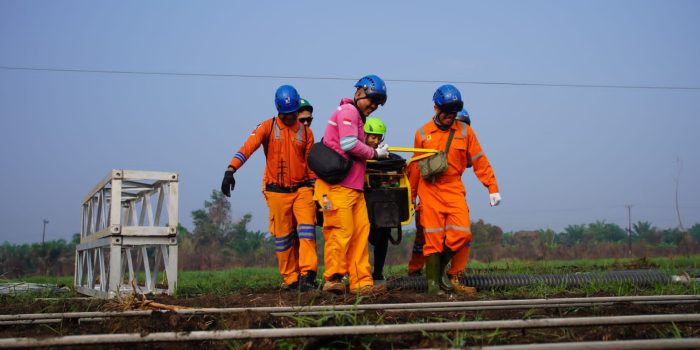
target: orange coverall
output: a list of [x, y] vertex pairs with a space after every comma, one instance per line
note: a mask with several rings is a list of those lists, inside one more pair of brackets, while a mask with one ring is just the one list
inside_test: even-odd
[[[415, 219], [416, 235], [410, 260], [408, 264], [408, 275], [420, 274], [425, 263], [425, 257], [423, 254], [423, 249], [425, 242], [425, 238], [423, 228], [420, 224], [420, 205], [419, 203], [415, 210]], [[468, 243], [458, 250], [453, 258], [447, 273], [449, 275], [459, 275], [467, 265], [471, 246], [471, 242], [466, 242]], [[458, 267], [463, 266], [461, 269]]]
[[[408, 264], [408, 275], [416, 274], [420, 273], [425, 263], [425, 258], [423, 254], [423, 248], [425, 244], [425, 239], [423, 229], [420, 223], [420, 204], [418, 204], [415, 209], [415, 218], [416, 236], [414, 242], [412, 250], [412, 254], [410, 260]], [[416, 183], [418, 182], [418, 179], [415, 179]], [[411, 188], [413, 193], [413, 185]], [[411, 198], [415, 198], [415, 194], [414, 196]], [[417, 194], [417, 189], [415, 191]]]
[[469, 247], [472, 237], [465, 188], [461, 177], [470, 160], [477, 178], [488, 188], [489, 193], [500, 192], [491, 165], [486, 157], [472, 128], [464, 123], [454, 122], [448, 130], [440, 130], [432, 120], [415, 131], [414, 147], [444, 150], [451, 130], [456, 131], [447, 155], [448, 169], [432, 184], [421, 177], [417, 162], [410, 164], [408, 172], [414, 199], [416, 195], [420, 198], [420, 225], [424, 228], [425, 244], [422, 251], [424, 256], [442, 252], [446, 248], [457, 253], [452, 261], [452, 265], [448, 273], [458, 273], [465, 269], [468, 259]]
[[313, 198], [313, 189], [310, 182], [315, 176], [308, 167], [306, 160], [314, 140], [313, 134], [310, 128], [298, 122], [289, 128], [277, 116], [259, 124], [231, 160], [230, 165], [238, 170], [262, 144], [266, 158], [266, 165], [263, 177], [263, 192], [269, 208], [269, 230], [275, 236], [276, 252], [279, 271], [287, 285], [297, 282], [300, 274], [317, 271], [317, 262], [315, 228], [316, 207]]

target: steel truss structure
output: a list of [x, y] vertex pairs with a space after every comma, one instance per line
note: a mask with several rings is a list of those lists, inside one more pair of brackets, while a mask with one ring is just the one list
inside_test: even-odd
[[[179, 181], [177, 173], [129, 170], [113, 170], [98, 183], [83, 199], [80, 241], [76, 248], [74, 287], [80, 293], [105, 299], [115, 297], [120, 293], [136, 291], [146, 293], [158, 293], [173, 294], [176, 288], [178, 255], [177, 242]], [[162, 282], [158, 281], [159, 273], [163, 274]]]

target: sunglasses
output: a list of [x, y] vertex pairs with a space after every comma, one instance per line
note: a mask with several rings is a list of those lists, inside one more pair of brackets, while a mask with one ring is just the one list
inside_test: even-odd
[[301, 123], [307, 124], [311, 124], [313, 117], [307, 117], [305, 118], [300, 118], [297, 120]]
[[386, 95], [378, 94], [367, 94], [367, 97], [374, 103], [379, 106], [379, 105], [383, 105], [386, 103], [387, 97]]
[[453, 101], [455, 102], [450, 102], [443, 105], [439, 107], [440, 111], [447, 113], [456, 113], [460, 112], [463, 108], [463, 102], [461, 101]]

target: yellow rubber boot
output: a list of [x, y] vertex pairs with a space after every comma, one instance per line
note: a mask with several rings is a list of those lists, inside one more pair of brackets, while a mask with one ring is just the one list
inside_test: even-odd
[[334, 294], [341, 295], [345, 293], [345, 285], [342, 280], [342, 276], [338, 275], [333, 275], [330, 280], [325, 281], [322, 290], [326, 292], [329, 292]]
[[459, 275], [449, 275], [449, 279], [451, 283], [453, 292], [461, 295], [470, 296], [477, 296], [476, 287], [467, 286], [461, 283], [459, 279]]

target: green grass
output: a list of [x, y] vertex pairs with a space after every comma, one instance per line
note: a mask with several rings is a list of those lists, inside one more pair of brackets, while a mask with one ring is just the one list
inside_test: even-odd
[[672, 272], [679, 272], [683, 270], [700, 268], [700, 254], [688, 257], [681, 256], [673, 257], [657, 257], [651, 258], [595, 259], [561, 260], [528, 261], [514, 260], [502, 260], [488, 263], [479, 261], [471, 261], [468, 268], [475, 272], [497, 270], [507, 271], [508, 274], [517, 274], [522, 273], [529, 274], [534, 272], [539, 273], [561, 273], [572, 270], [584, 270], [588, 271], [618, 269], [624, 269], [625, 266], [638, 264], [647, 265], [655, 268]]
[[[616, 269], [639, 266], [657, 268], [673, 274], [700, 267], [700, 255], [687, 257], [661, 257], [645, 259], [614, 259], [530, 261], [506, 260], [489, 263], [471, 260], [467, 273], [490, 274], [543, 274], [566, 273], [576, 271], [594, 271]], [[275, 266], [268, 268], [237, 268], [215, 271], [179, 271], [177, 295], [186, 297], [201, 294], [222, 295], [239, 292], [245, 289], [277, 289], [283, 282]], [[534, 285], [526, 287], [492, 291], [482, 291], [481, 295], [496, 298], [514, 296], [547, 297], [559, 294], [574, 293], [586, 295], [606, 294], [615, 295], [646, 294], [696, 294], [700, 292], [700, 288], [696, 282], [688, 285], [678, 284], [659, 285], [647, 288], [642, 288], [622, 283], [593, 283], [574, 290], [561, 286]], [[72, 286], [73, 276], [32, 276], [19, 279], [0, 280], [0, 282], [22, 282], [54, 284]], [[389, 278], [407, 275], [407, 265], [385, 266], [385, 276]], [[164, 278], [161, 273], [158, 278]], [[319, 276], [323, 273], [321, 268]]]
[[202, 294], [204, 293], [221, 295], [239, 291], [243, 289], [253, 289], [274, 288], [279, 287], [282, 283], [282, 279], [278, 272], [277, 268], [237, 268], [228, 270], [214, 271], [180, 271], [178, 280], [178, 295], [185, 295]]
[[[275, 288], [281, 286], [282, 280], [276, 268], [238, 268], [216, 271], [178, 271], [178, 295], [215, 294], [226, 294], [239, 291], [243, 289]], [[21, 282], [73, 286], [73, 276], [29, 276], [20, 278], [0, 280], [0, 283], [7, 282]], [[164, 278], [164, 274], [159, 274], [159, 279]]]
[[[638, 258], [608, 259], [549, 260], [540, 261], [502, 260], [489, 263], [475, 260], [469, 262], [467, 273], [490, 274], [558, 274], [581, 271], [595, 271], [625, 269], [629, 269], [628, 266], [639, 265], [645, 265], [649, 268], [659, 269], [671, 273], [679, 273], [691, 269], [700, 269], [700, 255], [687, 257], [658, 257], [642, 259]], [[407, 265], [395, 265], [393, 266], [385, 266], [384, 274], [386, 277], [405, 276], [407, 272]]]

